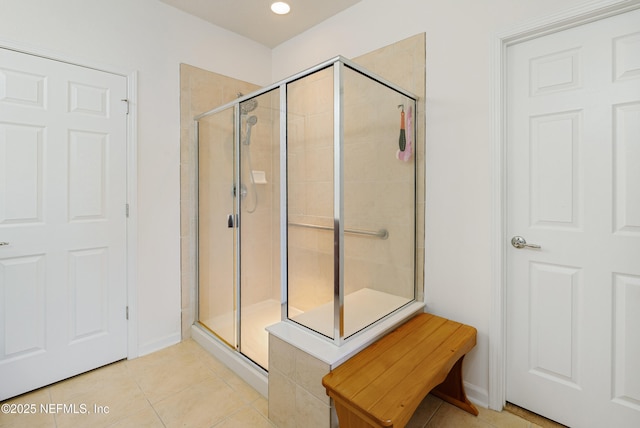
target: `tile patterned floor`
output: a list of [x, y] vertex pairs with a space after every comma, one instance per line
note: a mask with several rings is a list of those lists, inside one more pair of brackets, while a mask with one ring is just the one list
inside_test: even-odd
[[[102, 427], [125, 428], [160, 427], [229, 428], [241, 427], [252, 428], [273, 427], [267, 416], [267, 400], [192, 340], [187, 340], [181, 343], [138, 359], [116, 363], [12, 399], [2, 404], [35, 405], [36, 414], [9, 414], [0, 412], [0, 428], [61, 428]], [[429, 395], [419, 407], [407, 427], [414, 428], [476, 427], [481, 428], [501, 427], [532, 428], [541, 426], [527, 421], [511, 413], [481, 409], [477, 418]], [[41, 411], [41, 405], [48, 406], [49, 413]], [[56, 405], [66, 405], [65, 409]]]

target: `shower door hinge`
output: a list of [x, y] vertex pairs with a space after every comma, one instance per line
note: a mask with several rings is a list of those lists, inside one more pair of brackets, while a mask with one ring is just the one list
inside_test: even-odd
[[129, 320], [129, 308], [130, 307], [126, 306], [126, 320]]
[[127, 218], [129, 218], [130, 212], [130, 208], [128, 203], [126, 204], [125, 205], [125, 214]]
[[129, 115], [129, 100], [125, 98], [126, 99], [121, 99], [121, 101], [126, 103], [126, 114]]

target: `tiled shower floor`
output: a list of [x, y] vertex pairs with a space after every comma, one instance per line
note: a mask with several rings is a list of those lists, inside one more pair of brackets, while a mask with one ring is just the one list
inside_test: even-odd
[[[0, 412], [0, 428], [42, 428], [87, 427], [138, 428], [142, 427], [247, 428], [273, 427], [267, 416], [268, 403], [266, 399], [193, 341], [189, 339], [171, 347], [134, 360], [118, 362], [1, 403], [35, 404], [39, 411], [41, 404], [75, 405], [78, 410], [83, 403], [90, 412], [86, 414], [58, 413], [13, 414]], [[496, 427], [531, 428], [540, 427], [508, 412], [497, 412], [480, 408], [480, 416], [475, 417], [430, 395], [422, 402], [407, 428], [470, 427], [487, 428]], [[94, 405], [103, 409], [103, 413], [93, 413]], [[314, 428], [293, 423], [291, 426]]]

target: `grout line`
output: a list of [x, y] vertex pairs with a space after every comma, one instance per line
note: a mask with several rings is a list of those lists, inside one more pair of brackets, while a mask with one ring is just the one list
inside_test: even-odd
[[424, 426], [423, 424], [423, 428], [426, 428], [431, 421], [440, 410], [444, 401], [440, 400], [439, 401], [435, 410], [427, 420], [426, 420]]
[[[49, 404], [50, 404], [54, 401], [52, 401], [51, 390], [51, 386], [47, 386], [45, 389], [46, 394], [48, 397]], [[55, 427], [58, 428], [58, 422], [56, 418], [56, 416], [54, 413], [54, 419], [53, 417]]]
[[125, 364], [125, 369], [129, 376], [134, 382], [144, 397], [148, 404], [151, 409], [163, 426], [166, 428], [166, 424], [158, 413], [154, 405], [150, 402], [149, 398], [140, 384], [137, 378], [134, 374], [135, 370], [130, 367], [129, 368], [129, 364]]

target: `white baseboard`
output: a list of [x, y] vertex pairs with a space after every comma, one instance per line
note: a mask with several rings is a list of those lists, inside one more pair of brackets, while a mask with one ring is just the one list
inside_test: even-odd
[[138, 356], [143, 356], [157, 351], [176, 344], [181, 342], [181, 336], [180, 332], [172, 334], [157, 340], [143, 344], [139, 347], [138, 352]]
[[469, 383], [464, 381], [464, 386], [467, 397], [472, 403], [476, 405], [484, 408], [488, 408], [488, 402], [489, 404], [488, 395], [488, 390]]

